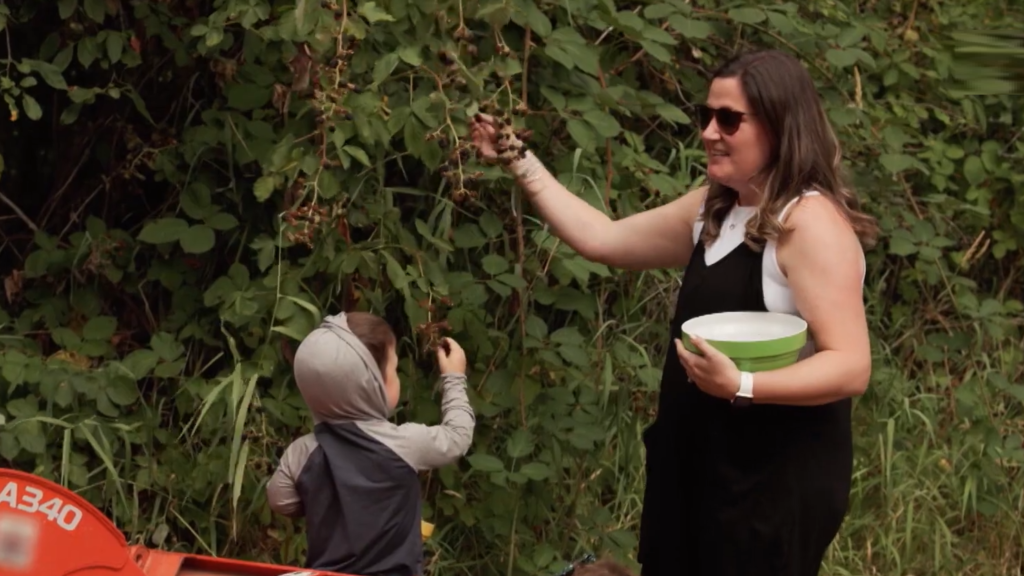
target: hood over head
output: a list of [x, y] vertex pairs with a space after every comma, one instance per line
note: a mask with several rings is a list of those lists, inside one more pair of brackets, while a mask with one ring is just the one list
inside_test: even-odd
[[316, 423], [324, 422], [333, 423], [385, 419], [390, 416], [383, 376], [371, 353], [349, 328], [345, 313], [329, 316], [301, 342], [294, 356], [294, 372], [297, 385], [306, 403], [312, 412]]

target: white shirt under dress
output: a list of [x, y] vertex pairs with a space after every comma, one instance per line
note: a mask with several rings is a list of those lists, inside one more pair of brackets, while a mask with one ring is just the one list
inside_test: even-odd
[[[779, 266], [777, 258], [777, 241], [768, 240], [762, 253], [762, 283], [765, 308], [770, 312], [784, 313], [802, 317], [797, 308], [787, 280]], [[705, 245], [704, 257], [706, 266], [712, 265], [729, 254], [745, 241], [745, 227], [747, 222], [757, 212], [757, 207], [735, 205], [726, 216], [720, 228], [719, 236], [709, 245]], [[704, 223], [703, 218], [704, 206], [702, 202], [693, 230], [693, 242], [695, 246], [700, 238]], [[788, 203], [777, 216], [782, 222], [790, 208], [801, 198], [806, 196], [819, 195], [819, 191], [809, 190]], [[801, 360], [813, 354], [815, 349], [812, 337], [808, 332], [808, 341], [800, 355]], [[862, 287], [866, 267], [862, 259]]]

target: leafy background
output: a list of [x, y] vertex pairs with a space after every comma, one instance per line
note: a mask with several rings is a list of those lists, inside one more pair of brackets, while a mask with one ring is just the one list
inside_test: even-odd
[[1022, 58], [967, 32], [1021, 27], [1021, 8], [1006, 1], [863, 0], [749, 3], [702, 0], [614, 4], [609, 0], [384, 0], [319, 4], [311, 0], [22, 0], [0, 4], [1, 90], [11, 112], [0, 130], [0, 261], [5, 291], [0, 310], [0, 456], [4, 464], [54, 479], [81, 493], [110, 516], [135, 544], [296, 565], [305, 554], [301, 526], [271, 515], [262, 490], [282, 448], [311, 424], [290, 377], [290, 353], [324, 313], [358, 309], [385, 314], [401, 336], [402, 418], [433, 422], [439, 417], [431, 356], [423, 351], [445, 322], [472, 358], [471, 397], [479, 418], [474, 449], [463, 462], [423, 476], [424, 515], [438, 526], [426, 549], [430, 574], [528, 574], [551, 570], [585, 549], [632, 561], [643, 486], [641, 430], [650, 422], [678, 271], [623, 272], [585, 261], [548, 233], [502, 173], [462, 152], [467, 118], [484, 104], [514, 113], [515, 126], [532, 130], [531, 145], [570, 189], [616, 218], [658, 205], [703, 182], [703, 152], [689, 114], [705, 93], [707, 73], [737, 48], [774, 46], [800, 55], [820, 87], [859, 191], [884, 228], [884, 243], [870, 254], [867, 301], [876, 358], [872, 387], [856, 404], [856, 470], [850, 516], [826, 559], [826, 574], [1020, 574], [1024, 544], [1020, 469], [1024, 462], [1024, 338], [1022, 327], [1024, 221], [1022, 107], [1013, 79]]

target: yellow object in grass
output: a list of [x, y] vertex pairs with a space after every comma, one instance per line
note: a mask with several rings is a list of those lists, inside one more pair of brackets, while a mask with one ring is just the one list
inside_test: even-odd
[[421, 532], [422, 540], [427, 540], [432, 534], [434, 530], [434, 524], [421, 520]]

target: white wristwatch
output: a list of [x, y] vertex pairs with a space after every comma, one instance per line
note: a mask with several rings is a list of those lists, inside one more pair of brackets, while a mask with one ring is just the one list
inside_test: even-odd
[[741, 372], [740, 377], [740, 385], [738, 391], [732, 400], [732, 404], [738, 407], [742, 407], [750, 405], [753, 399], [753, 374], [749, 372]]

